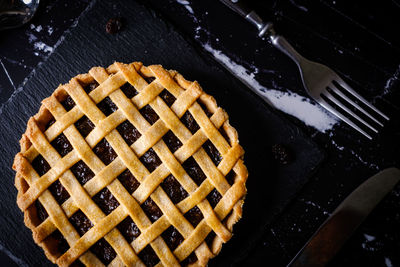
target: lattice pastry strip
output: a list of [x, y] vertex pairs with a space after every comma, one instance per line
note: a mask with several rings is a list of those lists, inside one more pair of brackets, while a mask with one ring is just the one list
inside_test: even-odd
[[[158, 112], [158, 114], [160, 114], [161, 118], [161, 119], [171, 117], [174, 115], [172, 114], [168, 114], [168, 110], [170, 109], [165, 109], [163, 110]], [[172, 130], [175, 128], [170, 126], [172, 125], [169, 125]], [[136, 192], [139, 192], [140, 186]], [[228, 235], [228, 239], [230, 236], [230, 234], [225, 234]], [[158, 102], [162, 105], [163, 102]], [[169, 88], [171, 86], [164, 86]], [[162, 116], [161, 115], [162, 114], [164, 114], [164, 117]], [[211, 216], [207, 216], [208, 219]], [[162, 153], [160, 154], [165, 154], [163, 153]], [[177, 177], [177, 175], [174, 176]], [[153, 105], [152, 107], [154, 107]], [[182, 128], [184, 128], [183, 126]], [[222, 226], [221, 228], [223, 228]], [[220, 232], [219, 230], [218, 232]]]
[[[111, 144], [115, 147], [117, 148], [118, 144], [114, 144], [119, 141], [119, 147], [122, 143], [126, 145], [120, 136], [118, 141], [118, 137], [119, 135], [114, 129], [111, 134], [106, 137]], [[84, 251], [85, 247], [79, 243], [78, 243], [74, 245], [73, 249], [77, 247], [81, 248], [81, 250], [79, 251], [70, 250], [65, 254], [63, 256], [60, 260], [64, 260], [64, 258], [67, 258], [71, 254], [80, 254], [78, 253]], [[101, 118], [101, 114], [96, 114], [93, 110], [96, 110], [97, 108], [93, 106], [94, 105], [93, 103], [91, 108], [92, 112], [92, 114], [88, 115], [90, 120], [91, 119], [96, 124], [100, 121], [95, 121], [99, 118]], [[83, 110], [88, 108], [88, 102], [83, 101], [79, 98], [77, 97], [76, 96], [75, 101], [79, 107], [83, 106]], [[118, 183], [118, 181], [114, 181], [113, 183], [109, 185], [109, 188], [112, 194], [114, 191], [113, 189], [114, 183]], [[74, 99], [74, 88], [76, 91], [77, 87], [75, 87], [70, 91], [69, 91], [71, 95]], [[135, 157], [135, 155], [131, 153], [131, 154], [125, 156], [125, 158], [130, 158]], [[117, 224], [121, 222], [123, 220], [119, 220], [115, 225], [111, 224], [113, 227]], [[120, 212], [124, 211], [121, 206], [121, 208], [117, 208]], [[123, 153], [118, 153], [119, 152], [117, 149], [117, 155], [118, 154], [119, 154], [120, 158]], [[129, 151], [131, 150], [125, 148], [124, 151]], [[97, 113], [101, 112], [102, 111], [98, 110]], [[125, 217], [121, 216], [119, 216], [123, 219]], [[111, 222], [107, 222], [108, 225]], [[86, 233], [89, 235], [90, 233], [91, 232]], [[91, 243], [93, 243], [98, 240], [96, 240]], [[90, 231], [95, 228], [92, 228]], [[78, 86], [77, 83], [76, 86]], [[114, 136], [109, 136], [112, 135]], [[92, 230], [95, 231], [97, 230]], [[171, 261], [170, 259], [169, 262]]]
[[[236, 131], [231, 127], [223, 110], [217, 107], [214, 99], [204, 93], [196, 82], [187, 82], [178, 72], [165, 70], [160, 66], [143, 67], [141, 63], [123, 64], [115, 63], [107, 69], [94, 68], [87, 74], [76, 76], [69, 84], [59, 87], [51, 97], [45, 100], [39, 113], [28, 124], [28, 130], [21, 140], [21, 152], [16, 157], [13, 167], [17, 170], [16, 185], [19, 191], [17, 202], [26, 215], [26, 223], [33, 231], [35, 240], [44, 248], [49, 258], [61, 265], [69, 265], [78, 258], [87, 266], [101, 263], [88, 249], [103, 237], [118, 254], [110, 264], [117, 265], [143, 264], [140, 258], [143, 253], [150, 259], [152, 254], [145, 249], [150, 245], [160, 261], [159, 264], [170, 266], [191, 257], [191, 253], [195, 252], [198, 265], [204, 265], [220, 250], [222, 243], [230, 239], [233, 224], [240, 218], [245, 189], [247, 171], [241, 159], [243, 151], [239, 145]], [[46, 240], [58, 228], [71, 247], [60, 257], [52, 252]], [[106, 215], [92, 199], [106, 189], [120, 204]], [[80, 237], [68, 220], [80, 209], [94, 225]], [[130, 246], [117, 227], [128, 217], [141, 232], [133, 240]], [[71, 171], [80, 161], [87, 165], [94, 174], [81, 186]], [[115, 155], [113, 159], [105, 165], [94, 150], [106, 141]], [[61, 182], [61, 187], [66, 189], [70, 197], [59, 205], [50, 192], [54, 182]], [[118, 178], [128, 170], [139, 183], [132, 196]], [[74, 149], [61, 157], [51, 143], [59, 142], [61, 133]], [[143, 207], [150, 198], [162, 213], [154, 222], [150, 221]], [[128, 145], [125, 131], [123, 138], [118, 129], [123, 124], [133, 126], [140, 136]], [[51, 168], [39, 178], [31, 163], [41, 155]], [[160, 162], [151, 172], [143, 165], [142, 158], [149, 155], [151, 150]], [[175, 204], [170, 192], [173, 187], [172, 178], [186, 195]], [[84, 119], [89, 120], [94, 129], [84, 138], [79, 134], [86, 129], [75, 125]], [[36, 213], [41, 211], [33, 205], [39, 198], [49, 216], [38, 221]], [[201, 172], [200, 177], [190, 175], [183, 166], [192, 159], [198, 164], [190, 167]], [[175, 245], [163, 241], [172, 242], [167, 233], [171, 227], [183, 239]], [[194, 214], [204, 219], [188, 222], [185, 216], [194, 210]], [[100, 84], [87, 92], [80, 83], [93, 85], [93, 78]], [[209, 245], [204, 241], [213, 230], [217, 235]], [[181, 145], [177, 148], [170, 148], [172, 135]], [[134, 96], [123, 88], [130, 85], [137, 92]], [[228, 183], [225, 177], [233, 172], [235, 177]], [[98, 109], [106, 103], [111, 111]], [[56, 122], [46, 128], [53, 116]], [[65, 107], [67, 101], [72, 101], [74, 105]], [[201, 179], [200, 184], [196, 184], [193, 179]], [[222, 159], [215, 163], [216, 154]], [[156, 81], [145, 81], [153, 76]], [[220, 133], [219, 128], [223, 129], [225, 136]], [[207, 152], [203, 148], [208, 141]], [[166, 180], [169, 187], [164, 191]], [[213, 209], [209, 201], [215, 202]], [[213, 159], [207, 154], [213, 152]], [[168, 144], [163, 141], [167, 137]]]
[[[192, 227], [186, 220], [178, 210], [169, 208], [174, 207], [172, 203], [162, 203], [169, 199], [165, 194], [161, 188], [158, 188], [152, 196], [153, 200], [156, 202], [163, 212], [165, 214], [169, 217], [169, 221], [172, 221], [172, 223], [186, 238], [193, 229]], [[95, 77], [98, 76], [99, 80], [105, 79], [107, 76], [103, 71], [103, 75], [95, 75], [97, 73], [91, 74]], [[158, 145], [164, 144], [162, 141], [153, 147], [156, 152], [158, 151]], [[206, 249], [205, 243], [200, 249]], [[148, 86], [142, 90], [146, 90], [150, 86]], [[110, 95], [111, 99], [114, 100], [112, 95]], [[139, 87], [139, 91], [142, 92], [142, 91]], [[168, 149], [165, 147], [166, 151]], [[138, 192], [139, 190], [135, 191]], [[170, 214], [170, 216], [167, 215]], [[160, 153], [162, 152], [157, 152]]]
[[[88, 217], [91, 221], [95, 224], [104, 217], [103, 213], [87, 194], [72, 174], [71, 171], [67, 171], [61, 176], [60, 180], [62, 184], [67, 190], [69, 192], [75, 203]], [[37, 127], [32, 119], [28, 124], [33, 131], [32, 136], [28, 135], [32, 141], [35, 147], [51, 165], [56, 163], [60, 158], [60, 157], [55, 149], [51, 147], [47, 140]], [[117, 229], [114, 229], [107, 234], [108, 230], [100, 233], [113, 247], [116, 251], [120, 252], [120, 256], [125, 255], [124, 262], [126, 265], [130, 265], [139, 260], [138, 259], [133, 251], [124, 238], [119, 234]], [[63, 258], [56, 260], [60, 265], [64, 265]], [[85, 241], [82, 237], [79, 241]], [[76, 152], [77, 147], [75, 147]]]

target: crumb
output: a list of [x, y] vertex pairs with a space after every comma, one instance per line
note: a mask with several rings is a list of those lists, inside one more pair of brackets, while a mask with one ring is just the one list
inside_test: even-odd
[[107, 23], [106, 24], [106, 32], [110, 34], [114, 34], [119, 32], [120, 31], [121, 31], [123, 25], [122, 20], [122, 18], [116, 17], [117, 18], [113, 18], [109, 19]]
[[278, 161], [280, 163], [285, 165], [293, 161], [293, 156], [291, 152], [287, 147], [282, 144], [276, 144], [272, 146], [271, 151], [274, 159]]

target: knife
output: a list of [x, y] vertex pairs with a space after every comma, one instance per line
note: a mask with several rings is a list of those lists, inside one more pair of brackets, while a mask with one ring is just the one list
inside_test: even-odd
[[369, 178], [357, 188], [341, 203], [327, 220], [323, 223], [306, 244], [297, 254], [288, 265], [289, 267], [312, 266], [325, 266], [331, 258], [338, 252], [341, 247], [381, 200], [387, 195], [400, 180], [400, 170], [396, 168], [388, 168]]

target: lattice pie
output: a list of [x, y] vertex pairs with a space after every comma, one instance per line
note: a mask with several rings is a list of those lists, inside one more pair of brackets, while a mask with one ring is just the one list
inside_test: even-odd
[[106, 69], [99, 67], [92, 68], [89, 72], [72, 78], [68, 84], [60, 85], [50, 97], [44, 100], [38, 113], [28, 121], [27, 129], [21, 140], [21, 152], [16, 155], [13, 167], [16, 171], [17, 203], [25, 215], [25, 223], [32, 231], [35, 242], [41, 246], [50, 260], [61, 266], [77, 265], [96, 266], [145, 266], [206, 265], [209, 259], [218, 254], [223, 243], [231, 238], [233, 224], [241, 218], [247, 171], [242, 161], [243, 150], [239, 144], [236, 130], [229, 124], [227, 114], [217, 106], [214, 98], [204, 93], [197, 82], [189, 82], [175, 71], [168, 71], [157, 65], [146, 67], [136, 62], [131, 64], [114, 63]]

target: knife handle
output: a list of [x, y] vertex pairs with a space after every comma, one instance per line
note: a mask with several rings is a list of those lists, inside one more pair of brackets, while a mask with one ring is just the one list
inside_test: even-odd
[[227, 6], [232, 10], [244, 18], [251, 23], [256, 26], [259, 32], [258, 36], [262, 37], [267, 34], [268, 35], [274, 34], [273, 25], [271, 22], [264, 22], [261, 18], [256, 12], [246, 5], [244, 1], [238, 0], [220, 0], [221, 2]]

